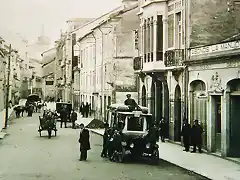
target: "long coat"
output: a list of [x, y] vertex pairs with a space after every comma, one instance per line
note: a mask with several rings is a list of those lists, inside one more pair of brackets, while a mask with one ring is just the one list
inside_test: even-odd
[[80, 142], [80, 151], [85, 151], [90, 150], [90, 144], [89, 137], [90, 139], [89, 131], [87, 129], [83, 129], [80, 133], [79, 144]]
[[201, 145], [202, 143], [202, 137], [203, 129], [199, 124], [197, 125], [193, 125], [191, 131], [191, 140], [192, 144], [197, 144]]
[[187, 123], [185, 124], [184, 124], [182, 128], [182, 132], [183, 140], [184, 144], [189, 144], [190, 143], [191, 133], [191, 125]]

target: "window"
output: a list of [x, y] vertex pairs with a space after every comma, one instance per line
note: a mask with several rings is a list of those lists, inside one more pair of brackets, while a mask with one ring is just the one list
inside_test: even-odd
[[128, 117], [127, 130], [130, 131], [143, 131], [144, 125], [144, 119], [143, 117], [137, 118], [139, 117]]
[[54, 83], [54, 81], [46, 81], [46, 85], [53, 85]]
[[168, 16], [168, 23], [169, 21], [168, 26], [168, 48], [170, 48], [174, 46], [174, 14], [172, 14]]
[[181, 48], [182, 40], [182, 21], [181, 12], [177, 12], [179, 13], [176, 13], [176, 28], [175, 26], [176, 34], [176, 48], [180, 49]]

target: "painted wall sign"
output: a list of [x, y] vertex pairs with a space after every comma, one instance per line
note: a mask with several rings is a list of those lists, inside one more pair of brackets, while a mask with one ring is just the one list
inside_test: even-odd
[[190, 56], [194, 56], [206, 54], [218, 52], [228, 51], [231, 50], [240, 49], [240, 41], [235, 41], [231, 42], [224, 43], [208, 46], [192, 49], [190, 51]]

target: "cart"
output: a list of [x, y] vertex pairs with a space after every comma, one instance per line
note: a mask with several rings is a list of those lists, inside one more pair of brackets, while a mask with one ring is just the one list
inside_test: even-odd
[[48, 138], [50, 139], [52, 136], [52, 131], [56, 132], [55, 133], [55, 138], [57, 134], [56, 122], [54, 118], [50, 117], [40, 117], [39, 115], [39, 119], [40, 123], [38, 131], [40, 135], [40, 137], [42, 136], [41, 132], [44, 131], [48, 131]]

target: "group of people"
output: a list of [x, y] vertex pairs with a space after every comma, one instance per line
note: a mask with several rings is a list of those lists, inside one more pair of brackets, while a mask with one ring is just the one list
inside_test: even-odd
[[86, 101], [86, 105], [84, 102], [82, 102], [80, 107], [80, 111], [83, 117], [89, 118], [87, 117], [90, 116], [91, 116], [91, 104], [87, 102]]
[[186, 118], [183, 123], [182, 132], [184, 147], [185, 147], [184, 151], [188, 152], [190, 148], [191, 144], [193, 146], [193, 150], [192, 153], [195, 153], [197, 148], [198, 148], [199, 153], [202, 153], [202, 139], [203, 129], [199, 123], [198, 120], [195, 120], [193, 125], [191, 126], [188, 122]]

